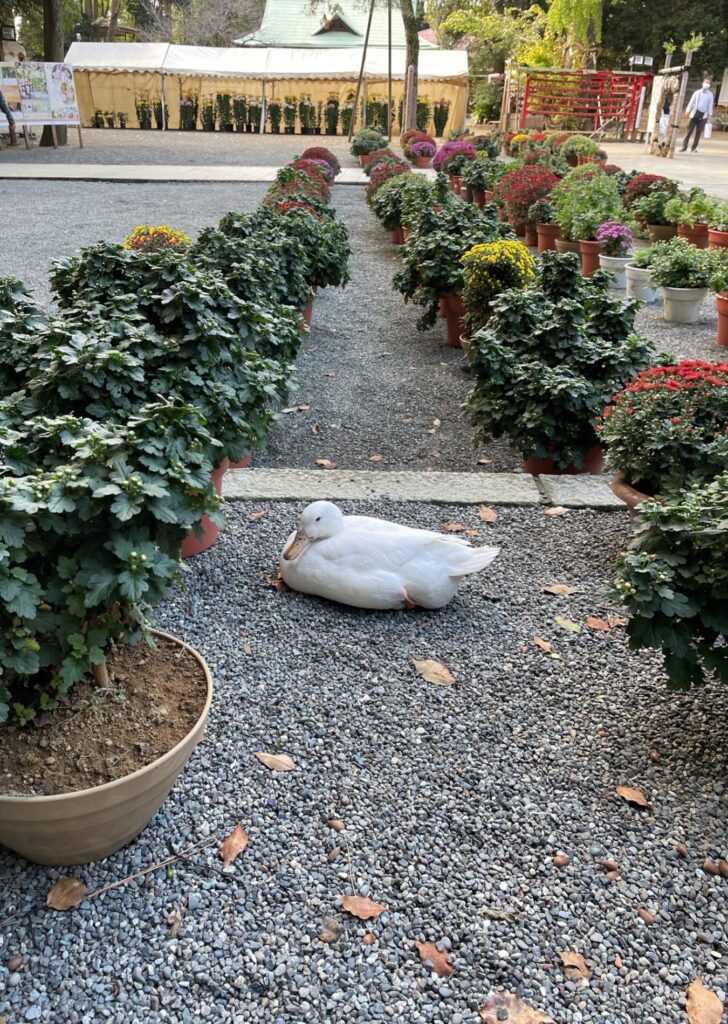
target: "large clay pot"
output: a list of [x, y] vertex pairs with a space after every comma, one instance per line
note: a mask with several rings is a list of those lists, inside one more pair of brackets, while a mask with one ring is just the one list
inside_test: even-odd
[[398, 245], [403, 244], [404, 240], [403, 231], [401, 227], [390, 230], [388, 233], [390, 241], [394, 244]]
[[313, 309], [313, 294], [309, 299], [306, 305], [302, 310], [302, 316], [305, 324], [309, 327], [311, 326]]
[[611, 286], [618, 290], [625, 290], [627, 285], [626, 278], [626, 268], [632, 255], [614, 257], [616, 256], [608, 256], [603, 253], [599, 255], [599, 264], [600, 268], [611, 273], [615, 279], [615, 283]]
[[654, 303], [657, 299], [658, 289], [652, 278], [651, 269], [627, 265], [626, 270], [626, 292], [628, 298], [634, 298], [647, 303]]
[[584, 466], [578, 468], [573, 465], [562, 468], [558, 468], [551, 457], [541, 458], [532, 457], [523, 460], [523, 472], [535, 475], [562, 475], [585, 474], [597, 475], [602, 473], [604, 466], [604, 451], [598, 444], [586, 452]]
[[526, 234], [526, 226], [524, 222], [518, 222], [510, 221], [511, 224], [518, 238], [524, 238]]
[[709, 232], [707, 224], [697, 224], [693, 227], [680, 225], [677, 229], [677, 233], [678, 237], [684, 238], [699, 248], [707, 248]]
[[699, 322], [702, 304], [708, 293], [708, 288], [679, 288], [663, 286], [663, 319], [668, 322], [686, 324]]
[[[206, 515], [202, 515], [200, 522], [202, 534], [198, 537], [192, 530], [182, 542], [180, 552], [182, 558], [190, 558], [209, 549], [216, 541], [219, 535], [219, 527]], [[223, 476], [229, 467], [229, 462], [226, 457], [212, 473], [212, 480], [216, 495], [222, 495]]]
[[447, 315], [447, 297], [444, 295], [440, 295], [438, 302], [438, 316], [443, 319], [446, 319]]
[[716, 307], [718, 316], [717, 321], [717, 344], [722, 347], [728, 347], [728, 292], [724, 292], [716, 295]]
[[638, 507], [641, 502], [646, 500], [650, 500], [650, 495], [640, 491], [630, 485], [627, 481], [625, 472], [621, 471], [611, 478], [610, 483], [610, 488], [617, 498], [625, 503], [629, 507], [631, 517], [638, 515]]
[[227, 469], [232, 470], [248, 468], [251, 462], [252, 452], [248, 452], [243, 458], [236, 462], [229, 462]]
[[589, 276], [600, 269], [600, 257], [602, 250], [602, 243], [595, 240], [585, 240], [580, 240], [581, 270], [582, 276]]
[[403, 226], [401, 230], [402, 230], [402, 239], [403, 243], [406, 242], [409, 236], [410, 232], [409, 228], [405, 226]]
[[172, 749], [145, 767], [112, 782], [89, 789], [52, 796], [0, 796], [0, 843], [29, 860], [42, 864], [61, 866], [87, 863], [107, 857], [134, 839], [152, 819], [168, 795], [202, 735], [212, 698], [212, 678], [207, 664], [199, 653], [177, 638], [154, 630], [156, 636], [173, 641], [195, 658], [206, 680], [207, 693], [199, 718], [188, 734]]
[[561, 230], [559, 226], [554, 224], [538, 223], [536, 227], [538, 252], [542, 252], [551, 250], [556, 251], [556, 241], [560, 236]]
[[415, 167], [419, 169], [425, 169], [430, 167], [431, 163], [431, 158], [424, 156], [415, 156]]
[[666, 241], [676, 236], [678, 228], [674, 225], [662, 225], [648, 224], [647, 227], [651, 242]]
[[484, 190], [484, 195], [485, 205], [489, 204], [493, 202], [493, 196], [494, 194], [492, 190]]
[[446, 318], [447, 330], [447, 339], [448, 343], [451, 347], [462, 348], [461, 337], [464, 332], [463, 318], [466, 312], [466, 309], [460, 296], [452, 293], [448, 293], [444, 297], [446, 304], [447, 314]]
[[484, 206], [486, 201], [484, 196], [486, 195], [485, 190], [472, 189], [473, 202], [480, 207]]
[[728, 231], [721, 231], [713, 228], [709, 228], [708, 235], [708, 247], [711, 249], [724, 248], [728, 248]]
[[572, 252], [580, 255], [580, 243], [577, 241], [573, 241], [558, 237], [555, 240], [555, 246], [557, 251], [562, 254], [569, 252]]
[[529, 247], [536, 247], [538, 243], [538, 239], [537, 232], [535, 227], [527, 224], [525, 228], [524, 239], [524, 244]]

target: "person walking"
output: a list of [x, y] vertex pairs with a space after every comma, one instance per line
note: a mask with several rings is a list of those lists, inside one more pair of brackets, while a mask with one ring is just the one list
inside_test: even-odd
[[696, 132], [691, 151], [696, 152], [705, 121], [713, 114], [714, 100], [710, 81], [704, 80], [701, 89], [695, 91], [690, 100], [687, 109], [689, 120], [688, 129], [680, 152], [686, 152], [693, 132]]
[[15, 121], [10, 108], [5, 99], [1, 90], [0, 91], [0, 110], [5, 116], [8, 122], [9, 129], [10, 143], [11, 146], [17, 146], [17, 139], [15, 125]]

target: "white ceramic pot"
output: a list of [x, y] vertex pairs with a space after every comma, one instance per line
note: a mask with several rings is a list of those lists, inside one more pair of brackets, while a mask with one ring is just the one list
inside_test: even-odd
[[626, 278], [626, 268], [630, 260], [631, 255], [617, 257], [600, 254], [599, 259], [600, 268], [609, 272], [614, 276], [615, 280], [612, 287], [618, 290], [625, 290], [627, 285]]
[[687, 324], [699, 321], [702, 304], [708, 293], [708, 288], [683, 288], [663, 287], [664, 304], [663, 309], [663, 318], [666, 322]]
[[634, 266], [628, 264], [625, 269], [626, 273], [626, 287], [627, 297], [637, 299], [646, 303], [652, 303], [656, 301], [657, 297], [657, 287], [652, 279], [651, 272], [648, 268], [641, 268]]

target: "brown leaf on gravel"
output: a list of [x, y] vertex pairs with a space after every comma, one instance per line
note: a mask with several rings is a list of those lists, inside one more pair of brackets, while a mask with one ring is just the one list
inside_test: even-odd
[[337, 463], [334, 462], [328, 459], [321, 458], [315, 460], [315, 464], [327, 470], [331, 470], [337, 468]]
[[[479, 1012], [483, 1024], [556, 1024], [553, 1018], [539, 1010], [534, 1009], [514, 994], [505, 992], [490, 996]], [[503, 1017], [502, 1010], [506, 1010]]]
[[588, 979], [590, 976], [590, 971], [583, 956], [578, 953], [570, 951], [565, 951], [558, 954], [562, 964], [564, 975], [570, 980]]
[[463, 524], [456, 522], [447, 522], [442, 525], [442, 529], [444, 532], [451, 533], [463, 532], [466, 528]]
[[533, 637], [533, 642], [541, 649], [547, 653], [552, 653], [552, 644], [549, 642], [544, 640], [538, 636]]
[[326, 377], [331, 378], [335, 377], [336, 375], [334, 371], [325, 371], [323, 375]]
[[485, 505], [481, 505], [479, 511], [479, 517], [483, 522], [494, 523], [497, 519], [497, 514], [495, 510]]
[[615, 788], [615, 792], [626, 801], [643, 808], [650, 807], [649, 802], [641, 791], [632, 787], [624, 786], [620, 785]]
[[610, 624], [606, 620], [592, 616], [588, 616], [585, 621], [585, 624], [591, 629], [600, 631], [609, 632], [611, 628]]
[[476, 464], [479, 465], [488, 465], [492, 463], [492, 460], [487, 458], [482, 458], [477, 460]]
[[336, 818], [332, 818], [327, 821], [327, 825], [335, 831], [338, 832], [344, 831], [346, 827], [344, 822], [340, 819]]
[[542, 591], [551, 594], [559, 596], [568, 596], [578, 592], [578, 588], [572, 587], [565, 584], [550, 584], [542, 587]]
[[464, 531], [466, 536], [471, 537], [476, 537], [480, 536], [479, 530], [475, 529], [467, 529]]
[[553, 857], [553, 862], [555, 866], [560, 868], [568, 866], [572, 860], [568, 855], [560, 854]]
[[702, 865], [704, 872], [712, 876], [718, 876], [720, 873], [720, 869], [718, 864], [708, 859], [705, 859]]
[[281, 576], [276, 577], [266, 577], [264, 581], [265, 584], [280, 592], [286, 592], [290, 589]]
[[607, 620], [611, 628], [626, 625], [628, 621], [626, 618], [610, 613], [607, 616]]
[[19, 954], [15, 954], [8, 959], [6, 964], [7, 968], [10, 972], [18, 972], [24, 963], [24, 957]]
[[380, 463], [383, 459], [383, 455], [378, 453], [374, 453], [368, 457], [368, 461], [375, 463]]
[[299, 404], [297, 407], [298, 411], [306, 411], [310, 410], [311, 406], [311, 405], [307, 403], [302, 403], [304, 404]]
[[77, 876], [61, 877], [49, 891], [46, 898], [46, 904], [49, 908], [59, 911], [71, 909], [81, 903], [87, 892], [87, 887]]
[[600, 862], [603, 869], [608, 872], [619, 871], [619, 866], [616, 861], [610, 859]]
[[331, 944], [336, 941], [340, 935], [342, 930], [341, 926], [336, 918], [326, 916], [323, 921], [323, 925], [319, 935], [320, 941]]
[[429, 963], [434, 973], [441, 977], [447, 976], [453, 972], [453, 968], [448, 961], [448, 953], [439, 951], [434, 943], [416, 941], [416, 947], [423, 963]]
[[659, 752], [655, 750], [651, 750], [649, 754], [649, 758], [652, 762], [656, 764], [660, 764], [661, 758]]
[[266, 510], [258, 510], [257, 512], [251, 513], [249, 517], [248, 517], [250, 521], [254, 522], [259, 520], [266, 515]]
[[645, 908], [638, 908], [637, 914], [648, 927], [653, 924], [655, 920], [654, 915], [649, 911]]
[[341, 852], [341, 847], [337, 846], [329, 851], [327, 855], [327, 861], [330, 863], [334, 862], [339, 856]]
[[581, 626], [573, 620], [560, 615], [555, 615], [554, 620], [561, 628], [569, 632], [577, 634], [581, 632]]
[[675, 848], [678, 855], [682, 858], [687, 858], [688, 854], [688, 849], [685, 843], [678, 843]]
[[453, 684], [457, 681], [452, 674], [445, 666], [438, 662], [429, 659], [421, 660], [413, 659], [413, 664], [418, 674], [426, 681], [437, 685], [448, 686]]
[[555, 517], [559, 517], [567, 514], [569, 510], [565, 507], [561, 506], [555, 506], [544, 510], [544, 514], [548, 516]]
[[362, 943], [368, 946], [373, 945], [376, 940], [375, 936], [370, 932], [366, 932], [362, 939]]
[[610, 881], [614, 881], [620, 877], [620, 870], [612, 870], [605, 873], [605, 878]]
[[728, 860], [721, 859], [718, 861], [718, 865], [720, 876], [724, 878], [728, 878]]
[[263, 752], [254, 752], [254, 756], [272, 771], [281, 771], [285, 772], [295, 770], [295, 764], [288, 755], [282, 754], [277, 755]]
[[168, 936], [171, 940], [177, 937], [182, 923], [182, 913], [179, 907], [175, 906], [169, 913], [165, 919], [169, 929]]
[[702, 979], [698, 976], [687, 989], [687, 995], [686, 1008], [689, 1024], [721, 1024], [724, 1008], [723, 1004], [716, 994], [707, 989], [702, 983]]
[[249, 837], [238, 823], [235, 828], [222, 842], [220, 846], [220, 855], [223, 861], [224, 866], [228, 867], [247, 846], [249, 842]]
[[340, 898], [342, 906], [348, 913], [362, 920], [367, 920], [379, 917], [387, 908], [385, 905], [377, 903], [365, 897], [357, 896], [342, 895]]
[[320, 435], [321, 431], [321, 429], [320, 424], [316, 423], [314, 423], [311, 427], [311, 433], [315, 435]]

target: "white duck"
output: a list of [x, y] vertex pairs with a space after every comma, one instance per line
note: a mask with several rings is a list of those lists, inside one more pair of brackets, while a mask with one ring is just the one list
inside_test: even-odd
[[500, 549], [493, 547], [473, 548], [467, 540], [364, 516], [346, 516], [330, 501], [316, 501], [305, 508], [299, 520], [298, 527], [288, 538], [280, 559], [280, 573], [285, 582], [295, 590], [366, 609], [441, 608], [453, 597], [462, 578], [482, 570], [497, 557]]

